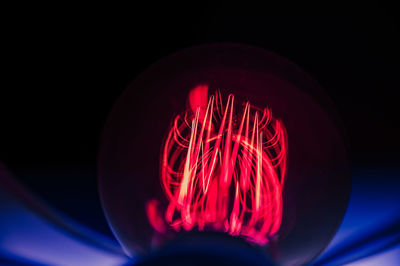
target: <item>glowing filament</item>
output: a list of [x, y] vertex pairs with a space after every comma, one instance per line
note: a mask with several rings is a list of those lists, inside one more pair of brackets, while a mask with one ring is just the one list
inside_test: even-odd
[[[160, 213], [158, 200], [150, 200], [147, 204], [147, 215], [152, 226], [160, 233], [164, 233], [170, 228], [177, 231], [183, 229], [189, 231], [195, 227], [199, 230], [212, 230], [223, 231], [231, 235], [242, 236], [261, 245], [267, 243], [269, 238], [279, 230], [282, 218], [282, 195], [286, 166], [287, 146], [285, 129], [281, 122], [273, 118], [269, 109], [257, 110], [247, 102], [241, 107], [235, 106], [234, 96], [230, 94], [224, 106], [219, 92], [208, 98], [208, 86], [197, 86], [189, 95], [190, 110], [183, 115], [175, 118], [163, 147], [161, 177], [161, 183], [169, 202], [164, 215]], [[240, 113], [234, 110], [240, 108]]]

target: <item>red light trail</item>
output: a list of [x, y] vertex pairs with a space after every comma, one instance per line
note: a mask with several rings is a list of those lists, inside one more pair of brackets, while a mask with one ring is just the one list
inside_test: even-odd
[[189, 93], [189, 104], [191, 109], [181, 115], [176, 116], [164, 143], [161, 166], [161, 184], [168, 200], [168, 206], [161, 214], [159, 202], [154, 199], [147, 202], [146, 209], [150, 224], [160, 233], [164, 233], [170, 228], [176, 231], [184, 230], [189, 231], [195, 228], [200, 231], [209, 230], [222, 231], [234, 236], [241, 236], [253, 242], [263, 245], [279, 230], [282, 218], [282, 192], [285, 179], [287, 152], [287, 139], [285, 129], [281, 121], [274, 118], [268, 107], [262, 110], [246, 102], [241, 105], [236, 104], [234, 95], [229, 95], [225, 105], [219, 91], [208, 98], [208, 86], [198, 86]]

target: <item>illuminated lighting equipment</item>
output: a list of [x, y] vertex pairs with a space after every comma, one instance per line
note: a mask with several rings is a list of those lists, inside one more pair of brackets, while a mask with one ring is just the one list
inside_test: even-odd
[[136, 78], [117, 101], [106, 122], [101, 140], [98, 163], [99, 189], [103, 208], [112, 231], [128, 255], [141, 261], [167, 254], [182, 258], [195, 252], [203, 257], [203, 253], [223, 255], [227, 249], [235, 261], [246, 261], [259, 251], [273, 263], [281, 265], [307, 264], [322, 252], [337, 230], [345, 213], [350, 191], [350, 171], [342, 127], [334, 108], [318, 84], [299, 68], [287, 60], [262, 49], [242, 45], [226, 44], [215, 44], [190, 48], [160, 60]]

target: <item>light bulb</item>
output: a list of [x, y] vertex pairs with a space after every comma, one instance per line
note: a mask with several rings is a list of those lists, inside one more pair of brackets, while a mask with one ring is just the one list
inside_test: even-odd
[[107, 120], [102, 139], [99, 158], [99, 185], [103, 207], [112, 230], [129, 255], [143, 257], [163, 249], [184, 235], [217, 233], [244, 241], [268, 254], [273, 262], [283, 264], [301, 264], [309, 262], [324, 249], [340, 224], [347, 204], [350, 186], [347, 155], [339, 122], [317, 83], [292, 63], [262, 49], [240, 45], [218, 44], [187, 49], [159, 61], [139, 76], [120, 97]]

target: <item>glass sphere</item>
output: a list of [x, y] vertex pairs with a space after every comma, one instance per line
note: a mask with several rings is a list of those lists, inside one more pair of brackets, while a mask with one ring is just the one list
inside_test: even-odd
[[350, 191], [350, 179], [348, 159], [340, 122], [331, 104], [317, 83], [291, 62], [263, 49], [235, 44], [212, 44], [187, 49], [162, 59], [140, 75], [119, 98], [107, 120], [101, 142], [98, 167], [100, 192], [103, 208], [111, 228], [126, 252], [131, 256], [144, 257], [164, 249], [179, 239], [189, 239], [184, 235], [219, 233], [229, 238], [242, 240], [257, 249], [262, 249], [276, 264], [303, 264], [309, 262], [323, 250], [335, 233], [344, 215]]

